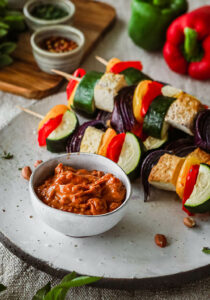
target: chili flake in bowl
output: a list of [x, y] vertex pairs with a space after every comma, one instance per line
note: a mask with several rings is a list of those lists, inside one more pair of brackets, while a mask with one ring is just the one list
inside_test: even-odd
[[77, 69], [79, 65], [83, 55], [85, 40], [84, 34], [79, 30], [71, 26], [65, 25], [56, 25], [43, 28], [36, 31], [31, 37], [31, 44], [34, 57], [37, 63], [41, 70], [45, 72], [51, 74], [55, 74], [50, 70], [57, 69], [64, 72], [70, 73]]
[[30, 177], [29, 188], [32, 204], [37, 214], [47, 225], [64, 234], [75, 237], [79, 237], [90, 236], [100, 234], [114, 227], [123, 217], [126, 213], [128, 206], [127, 205], [131, 195], [131, 185], [127, 176], [121, 168], [115, 163], [105, 157], [94, 154], [84, 153], [72, 153], [58, 156], [43, 163], [36, 168]]
[[78, 47], [78, 44], [73, 40], [63, 37], [56, 36], [52, 36], [52, 37], [47, 38], [42, 41], [41, 40], [40, 47], [43, 49], [52, 53], [62, 53], [74, 50], [75, 49]]

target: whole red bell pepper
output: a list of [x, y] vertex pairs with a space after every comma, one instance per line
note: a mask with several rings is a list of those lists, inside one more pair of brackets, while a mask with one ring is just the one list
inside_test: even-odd
[[176, 19], [169, 27], [167, 33], [167, 40], [164, 46], [163, 53], [165, 60], [170, 68], [174, 71], [181, 74], [188, 74], [192, 77], [196, 79], [202, 80], [206, 80], [210, 78], [210, 6], [208, 5], [197, 9], [189, 13], [183, 15]]
[[112, 160], [117, 163], [120, 155], [125, 138], [126, 133], [122, 133], [113, 137], [107, 148], [107, 152], [106, 157]]
[[129, 68], [133, 68], [138, 70], [141, 71], [143, 67], [140, 61], [125, 61], [117, 63], [112, 67], [111, 66], [110, 72], [117, 74], [118, 74], [123, 71]]
[[62, 120], [63, 116], [63, 114], [61, 114], [56, 117], [51, 119], [50, 119], [39, 129], [38, 134], [38, 140], [39, 146], [45, 146], [46, 144], [46, 140], [47, 138], [53, 130], [55, 130], [60, 124]]
[[[71, 79], [68, 84], [66, 90], [67, 95], [67, 99], [68, 101], [72, 93], [73, 92], [76, 85], [78, 81], [73, 79]], [[81, 78], [86, 74], [86, 71], [84, 69], [80, 68], [76, 70], [75, 71], [73, 74], [73, 76]]]
[[200, 165], [192, 165], [187, 175], [186, 180], [184, 192], [182, 202], [182, 207], [184, 211], [190, 215], [192, 214], [184, 207], [184, 205], [185, 203], [190, 196], [193, 190], [196, 183]]

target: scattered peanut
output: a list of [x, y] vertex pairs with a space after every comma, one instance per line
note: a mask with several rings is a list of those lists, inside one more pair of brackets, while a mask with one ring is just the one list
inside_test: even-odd
[[31, 168], [29, 166], [25, 166], [24, 169], [23, 167], [21, 173], [23, 178], [27, 180], [29, 180], [32, 173]]
[[43, 162], [42, 160], [38, 160], [34, 163], [34, 167], [36, 167]]
[[184, 225], [190, 228], [194, 227], [196, 224], [195, 220], [191, 217], [185, 217], [183, 220]]
[[166, 237], [164, 235], [160, 234], [156, 234], [155, 237], [155, 241], [156, 245], [162, 248], [166, 247], [167, 241]]

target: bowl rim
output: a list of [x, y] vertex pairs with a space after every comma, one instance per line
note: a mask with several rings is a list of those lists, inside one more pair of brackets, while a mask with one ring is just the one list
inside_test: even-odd
[[[35, 23], [39, 25], [47, 25], [45, 26], [51, 25], [55, 25], [60, 23], [65, 22], [73, 18], [73, 17], [75, 13], [75, 7], [74, 3], [69, 0], [58, 0], [61, 2], [65, 3], [69, 8], [68, 15], [64, 17], [58, 19], [50, 20], [46, 20], [37, 18], [32, 15], [31, 14], [29, 10], [29, 6], [34, 3], [37, 3], [37, 7], [39, 3], [37, 0], [30, 0], [26, 2], [23, 8], [23, 12], [26, 18], [27, 18]], [[51, 0], [47, 0], [48, 3], [53, 2], [53, 3], [55, 2]]]
[[[60, 214], [64, 214], [70, 216], [72, 215], [77, 217], [90, 218], [97, 218], [106, 217], [115, 213], [123, 208], [127, 203], [131, 197], [132, 192], [132, 188], [130, 180], [124, 171], [121, 167], [111, 160], [103, 156], [97, 154], [87, 153], [77, 152], [73, 152], [75, 153], [67, 153], [59, 155], [53, 158], [47, 160], [39, 165], [33, 172], [30, 178], [29, 183], [29, 190], [31, 195], [31, 192], [33, 196], [39, 204], [52, 211], [56, 212]], [[116, 209], [112, 211], [105, 214], [93, 215], [85, 215], [73, 213], [71, 212], [63, 211], [59, 209], [54, 208], [44, 203], [37, 195], [32, 184], [34, 176], [38, 169], [42, 167], [47, 163], [54, 160], [58, 159], [62, 157], [69, 156], [69, 155], [75, 157], [79, 155], [89, 156], [93, 157], [97, 156], [101, 158], [100, 159], [109, 161], [109, 164], [111, 161], [111, 164], [116, 165], [122, 173], [125, 178], [127, 184], [126, 191], [126, 197], [123, 203]]]
[[[75, 54], [76, 53], [81, 51], [84, 46], [85, 42], [85, 37], [82, 31], [73, 26], [67, 25], [51, 25], [53, 26], [49, 26], [43, 27], [36, 31], [32, 34], [30, 40], [32, 48], [37, 52], [42, 55], [44, 55], [50, 57], [68, 57]], [[35, 38], [41, 33], [45, 32], [49, 32], [54, 30], [58, 29], [60, 32], [69, 31], [69, 33], [73, 33], [80, 37], [81, 43], [77, 45], [79, 46], [73, 50], [61, 53], [52, 53], [39, 47], [37, 43], [35, 42]]]

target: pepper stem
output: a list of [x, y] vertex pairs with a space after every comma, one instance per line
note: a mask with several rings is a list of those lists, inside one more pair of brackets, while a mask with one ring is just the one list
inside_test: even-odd
[[153, 0], [153, 5], [163, 7], [168, 5], [171, 1], [172, 0]]
[[196, 30], [192, 29], [188, 27], [187, 26], [184, 30], [185, 39], [184, 44], [184, 48], [185, 54], [186, 54], [189, 61], [198, 55], [199, 51], [199, 47], [197, 38], [197, 34]]

